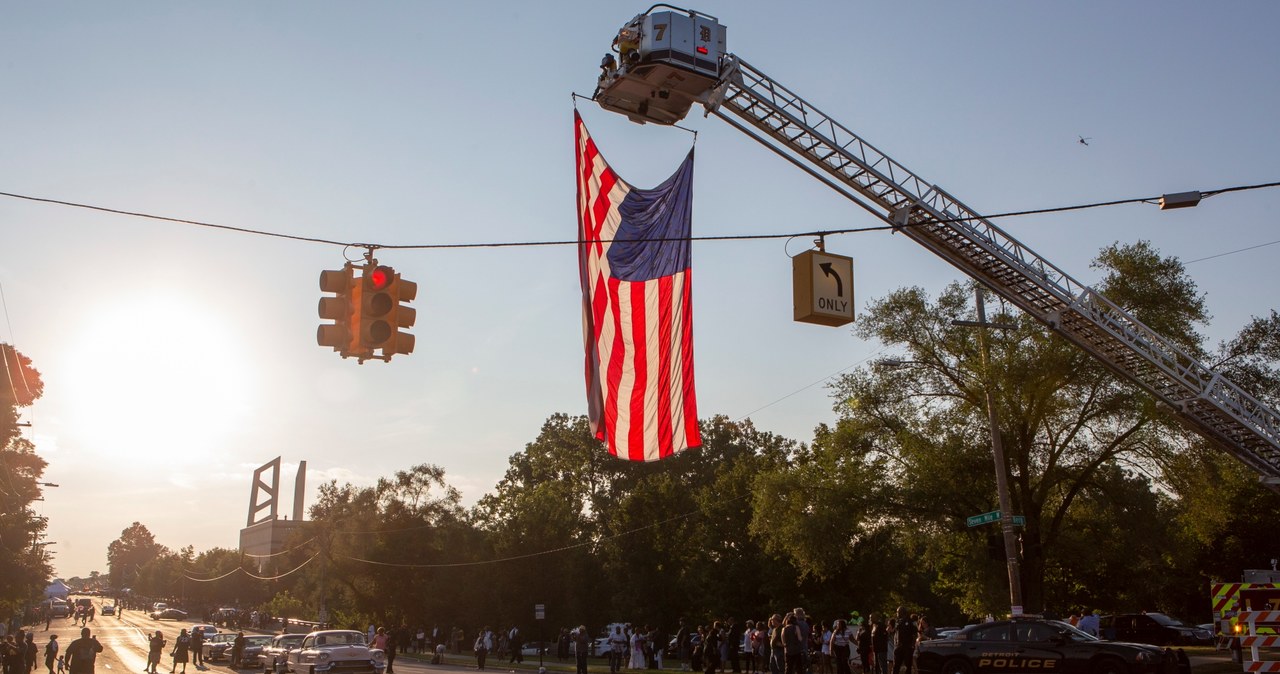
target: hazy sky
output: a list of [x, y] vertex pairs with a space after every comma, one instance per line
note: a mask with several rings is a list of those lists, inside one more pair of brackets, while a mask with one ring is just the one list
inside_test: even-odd
[[[344, 249], [0, 197], [0, 276], [7, 312], [0, 336], [32, 359], [45, 381], [44, 397], [23, 416], [53, 483], [42, 503], [59, 576], [106, 572], [106, 547], [136, 520], [170, 548], [235, 547], [246, 520], [252, 469], [282, 455], [286, 505], [297, 461], [309, 462], [308, 499], [330, 478], [362, 485], [418, 463], [438, 463], [470, 503], [491, 488], [551, 413], [585, 414], [578, 276], [573, 246], [379, 252], [378, 259], [419, 284], [416, 352], [361, 366], [315, 344], [319, 272], [342, 266]], [[12, 3], [0, 25], [0, 191], [299, 236], [390, 245], [566, 240], [576, 235], [571, 92], [589, 95], [616, 28], [650, 3], [588, 2]], [[695, 6], [728, 26], [728, 48], [914, 171], [983, 213], [1039, 208], [1280, 181], [1279, 4], [1268, 2], [755, 2], [708, 0]], [[811, 241], [795, 239], [694, 244], [696, 369], [700, 414], [752, 419], [761, 428], [807, 442], [815, 425], [836, 419], [823, 380], [878, 356], [881, 346], [855, 339], [848, 330], [792, 323], [790, 259]], [[1220, 195], [1194, 209], [1166, 212], [1142, 205], [1000, 220], [1001, 227], [1084, 283], [1098, 281], [1088, 263], [1104, 245], [1145, 239], [1186, 261], [1279, 240], [1280, 189]], [[878, 225], [876, 220], [724, 123], [694, 113], [686, 123], [697, 130], [694, 235], [764, 234]], [[1202, 331], [1215, 342], [1275, 307], [1279, 245], [1188, 264], [1215, 317]], [[857, 306], [899, 287], [917, 285], [934, 294], [960, 274], [904, 237], [876, 233], [832, 237], [826, 248], [854, 258]], [[650, 188], [673, 171], [693, 141], [686, 131], [644, 126], [581, 101], [578, 106], [607, 160], [633, 185]]]

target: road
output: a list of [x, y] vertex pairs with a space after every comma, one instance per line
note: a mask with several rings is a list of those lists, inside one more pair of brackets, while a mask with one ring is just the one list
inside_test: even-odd
[[[157, 671], [168, 672], [173, 663], [169, 653], [180, 630], [199, 623], [198, 619], [154, 621], [142, 611], [126, 611], [123, 616], [100, 616], [101, 602], [95, 601], [98, 614], [87, 626], [104, 648], [96, 660], [96, 674], [113, 674], [144, 672], [148, 649], [148, 637], [159, 629], [165, 637], [167, 644]], [[44, 648], [52, 634], [57, 635], [61, 653], [65, 653], [66, 646], [80, 637], [81, 625], [66, 618], [52, 619], [49, 631], [45, 631], [42, 624], [35, 626], [35, 640], [40, 650], [37, 674], [45, 674], [43, 667]], [[429, 661], [410, 656], [398, 658], [395, 663], [395, 674], [425, 674], [429, 671], [446, 672], [475, 671], [475, 667], [460, 664], [455, 655], [451, 664], [431, 665]], [[189, 673], [206, 672], [213, 674], [257, 674], [260, 670], [232, 670], [224, 659], [216, 663], [210, 663], [202, 669], [188, 663]], [[503, 664], [491, 659], [489, 669], [503, 672]], [[536, 656], [532, 661], [534, 672], [537, 668]], [[246, 634], [263, 633], [245, 629]], [[528, 657], [523, 670], [530, 669]], [[469, 658], [460, 661], [470, 663]]]
[[[158, 672], [168, 672], [173, 663], [168, 654], [180, 629], [187, 628], [199, 621], [154, 621], [140, 611], [127, 611], [123, 617], [99, 616], [87, 625], [105, 649], [97, 658], [96, 674], [113, 674], [136, 673], [144, 671], [148, 647], [147, 637], [159, 628], [168, 642]], [[475, 672], [474, 662], [468, 657], [451, 656], [446, 664], [432, 665], [427, 660], [409, 656], [396, 658], [394, 674], [438, 674], [442, 672]], [[66, 619], [54, 619], [48, 632], [40, 624], [35, 628], [35, 639], [41, 653], [36, 674], [43, 674], [43, 652], [51, 634], [57, 634], [62, 653], [70, 642], [80, 637], [81, 626]], [[1191, 657], [1193, 672], [1202, 668], [1216, 670], [1230, 661], [1230, 653], [1223, 651], [1196, 653]], [[518, 674], [533, 674], [538, 668], [538, 659], [526, 656], [524, 665], [511, 665], [497, 658], [490, 658], [488, 670]], [[259, 674], [259, 670], [232, 670], [224, 660], [201, 669], [189, 664], [190, 673], [203, 672], [215, 674]], [[572, 662], [558, 663], [551, 659], [546, 664], [548, 672], [573, 672]], [[592, 674], [608, 672], [604, 660], [592, 658], [591, 667]]]

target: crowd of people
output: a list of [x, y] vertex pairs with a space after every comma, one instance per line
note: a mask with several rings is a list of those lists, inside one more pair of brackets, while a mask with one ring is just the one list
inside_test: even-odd
[[[869, 674], [912, 674], [915, 649], [920, 642], [937, 636], [926, 616], [913, 614], [901, 606], [893, 615], [872, 613], [864, 619], [857, 613], [827, 622], [813, 619], [800, 607], [765, 619], [740, 621], [730, 618], [692, 626], [681, 620], [673, 638], [656, 627], [616, 623], [594, 638], [585, 626], [561, 628], [549, 654], [562, 661], [576, 657], [579, 674], [585, 674], [589, 656], [608, 657], [611, 674], [625, 670], [676, 668], [708, 674], [852, 674], [856, 671]], [[510, 663], [523, 662], [524, 636], [518, 626], [476, 628], [470, 638], [461, 628], [419, 627], [412, 629], [403, 624], [399, 627], [368, 627], [368, 642], [387, 653], [387, 674], [393, 674], [396, 653], [429, 654], [439, 664], [447, 650], [460, 655], [468, 644], [479, 671], [495, 656]], [[19, 632], [0, 641], [3, 674], [32, 674], [39, 654], [32, 632]], [[206, 617], [228, 626], [269, 624], [270, 617], [259, 611], [229, 612], [211, 610]], [[184, 672], [190, 650], [190, 636], [183, 630], [174, 647], [172, 669]], [[148, 671], [155, 674], [166, 642], [158, 630], [150, 639]], [[44, 649], [50, 674], [60, 674], [58, 647], [55, 636]], [[87, 612], [69, 617], [80, 625], [92, 621], [94, 613]], [[1096, 614], [1078, 620], [1087, 630]]]
[[[92, 674], [97, 654], [104, 650], [95, 636], [90, 636], [90, 628], [84, 626], [81, 630], [81, 638], [73, 641], [62, 650], [56, 635], [52, 635], [44, 647], [44, 664], [50, 674], [62, 674], [67, 671], [73, 674]], [[20, 629], [14, 633], [6, 634], [0, 644], [0, 662], [3, 666], [3, 674], [34, 674], [40, 653], [40, 647], [34, 642], [34, 632]]]
[[683, 670], [716, 674], [726, 672], [743, 672], [751, 674], [851, 674], [855, 670], [877, 674], [912, 673], [915, 648], [922, 641], [937, 637], [927, 617], [900, 607], [894, 615], [870, 614], [865, 620], [857, 614], [827, 622], [813, 619], [800, 607], [785, 614], [775, 613], [766, 620], [748, 620], [740, 624], [732, 618], [707, 625], [686, 626], [682, 620], [674, 640], [675, 654]]
[[[553, 654], [560, 662], [576, 657], [579, 674], [585, 674], [589, 656], [608, 657], [611, 672], [678, 666], [681, 670], [716, 674], [733, 673], [756, 674], [853, 674], [855, 670], [872, 674], [913, 674], [915, 649], [920, 642], [938, 637], [927, 616], [900, 608], [892, 615], [872, 613], [864, 619], [855, 612], [849, 619], [840, 618], [829, 622], [814, 620], [801, 607], [784, 614], [778, 613], [766, 619], [739, 622], [731, 618], [700, 625], [687, 625], [682, 619], [673, 639], [656, 627], [618, 623], [609, 625], [602, 636], [594, 637], [585, 626], [560, 628]], [[479, 670], [484, 670], [491, 657], [520, 662], [522, 641], [518, 627], [493, 628], [486, 626], [476, 629], [470, 646]], [[457, 653], [462, 631], [455, 627], [450, 633], [451, 651]]]

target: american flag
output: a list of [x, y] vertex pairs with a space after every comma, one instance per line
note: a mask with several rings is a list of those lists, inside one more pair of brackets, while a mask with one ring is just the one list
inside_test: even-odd
[[675, 174], [653, 190], [634, 189], [615, 174], [598, 151], [579, 114], [575, 111], [580, 278], [582, 287], [586, 382], [590, 425], [597, 438], [606, 441], [611, 455], [637, 461], [653, 461], [701, 444], [696, 408], [693, 365], [691, 278], [692, 149]]

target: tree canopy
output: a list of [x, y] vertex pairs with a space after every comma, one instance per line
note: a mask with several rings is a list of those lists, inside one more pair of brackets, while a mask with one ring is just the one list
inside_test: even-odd
[[19, 611], [44, 590], [51, 571], [42, 537], [48, 522], [33, 509], [32, 504], [41, 495], [41, 480], [47, 462], [36, 453], [33, 444], [19, 433], [19, 408], [29, 406], [42, 395], [43, 387], [39, 374], [27, 357], [8, 344], [0, 343], [0, 440], [0, 615], [10, 615]]
[[[919, 287], [900, 288], [870, 303], [854, 329], [856, 338], [878, 342], [893, 355], [840, 377], [829, 384], [836, 420], [802, 442], [757, 429], [750, 420], [714, 416], [700, 421], [704, 446], [657, 463], [633, 463], [608, 456], [583, 417], [554, 413], [526, 446], [510, 456], [505, 474], [493, 490], [468, 509], [440, 466], [419, 463], [368, 486], [324, 483], [306, 525], [279, 555], [253, 563], [231, 550], [170, 552], [136, 522], [108, 549], [112, 585], [206, 602], [231, 597], [306, 620], [324, 613], [340, 625], [415, 623], [470, 627], [531, 621], [533, 604], [545, 604], [551, 625], [598, 625], [621, 620], [673, 630], [678, 619], [757, 618], [793, 605], [825, 620], [906, 606], [928, 611], [936, 624], [957, 623], [1010, 608], [1005, 562], [987, 555], [993, 527], [967, 528], [966, 517], [997, 509], [996, 470], [1006, 476], [1015, 513], [1026, 518], [1018, 540], [1025, 608], [1032, 612], [1157, 610], [1202, 619], [1208, 608], [1208, 581], [1234, 578], [1276, 556], [1274, 525], [1280, 499], [1233, 460], [1176, 424], [1169, 411], [1077, 348], [994, 297], [987, 319], [1009, 329], [974, 328], [974, 284], [953, 283], [933, 294]], [[1179, 262], [1141, 242], [1104, 248], [1096, 259], [1104, 295], [1265, 401], [1280, 401], [1280, 315], [1259, 316], [1216, 347], [1204, 342], [1207, 302]], [[990, 396], [1006, 461], [993, 462]]]

